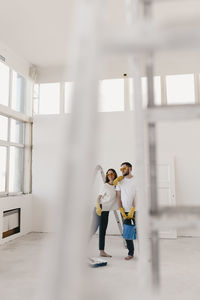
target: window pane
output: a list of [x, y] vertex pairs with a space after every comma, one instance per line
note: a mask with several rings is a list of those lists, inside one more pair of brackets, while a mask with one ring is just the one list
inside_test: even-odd
[[26, 81], [21, 75], [14, 71], [13, 70], [13, 74], [12, 91], [12, 108], [17, 111], [20, 112], [24, 113], [25, 96], [26, 92]]
[[8, 118], [0, 115], [0, 140], [7, 140], [8, 132]]
[[40, 84], [39, 112], [39, 114], [58, 114], [60, 109], [60, 84], [58, 83], [49, 83], [45, 84]]
[[5, 147], [1, 147], [0, 145], [0, 192], [5, 192], [5, 188], [6, 176], [6, 164], [7, 148]]
[[71, 113], [72, 105], [72, 95], [74, 87], [74, 83], [72, 82], [66, 82], [65, 85], [65, 113]]
[[174, 75], [166, 76], [167, 94], [167, 103], [170, 104], [190, 104], [195, 103], [194, 84], [194, 78], [193, 74], [187, 74], [185, 75]]
[[124, 109], [124, 79], [111, 79], [109, 80], [104, 80], [100, 82], [99, 89], [99, 105], [98, 110], [102, 112], [117, 111], [123, 111]]
[[0, 62], [0, 104], [2, 104], [8, 106], [9, 100], [9, 67], [4, 64]]
[[10, 150], [10, 159], [9, 186], [9, 192], [22, 192], [23, 190], [23, 152], [24, 152], [22, 148], [12, 147], [11, 145]]
[[23, 144], [24, 140], [24, 126], [23, 122], [13, 119], [11, 119], [11, 136], [10, 138], [11, 142], [19, 143]]

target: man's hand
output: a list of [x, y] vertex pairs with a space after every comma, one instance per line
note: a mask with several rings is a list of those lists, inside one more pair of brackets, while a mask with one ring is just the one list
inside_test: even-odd
[[119, 209], [121, 213], [124, 220], [128, 219], [127, 218], [127, 215], [126, 215], [123, 207], [120, 207]]
[[132, 219], [135, 211], [135, 207], [132, 206], [131, 209], [128, 214], [128, 219]]
[[113, 182], [113, 185], [116, 186], [117, 186], [117, 185], [123, 178], [123, 176], [121, 176], [117, 177]]

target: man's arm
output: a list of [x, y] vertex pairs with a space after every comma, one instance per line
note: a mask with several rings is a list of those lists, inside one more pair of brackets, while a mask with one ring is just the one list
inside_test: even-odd
[[136, 195], [132, 202], [132, 207], [135, 207], [136, 205]]
[[122, 205], [121, 196], [121, 191], [117, 191], [117, 198], [119, 206], [119, 209], [124, 220], [128, 217], [126, 215], [124, 209]]
[[136, 203], [136, 196], [135, 196], [132, 202], [132, 206], [130, 212], [128, 214], [128, 218], [132, 219], [134, 215]]

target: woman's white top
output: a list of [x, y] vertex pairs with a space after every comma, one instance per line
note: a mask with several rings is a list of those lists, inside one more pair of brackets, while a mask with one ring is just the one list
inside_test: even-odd
[[105, 183], [102, 188], [99, 194], [100, 195], [102, 195], [102, 197], [100, 201], [100, 204], [102, 204], [102, 211], [106, 211], [115, 210], [119, 208], [117, 201], [116, 192], [115, 186], [107, 183]]

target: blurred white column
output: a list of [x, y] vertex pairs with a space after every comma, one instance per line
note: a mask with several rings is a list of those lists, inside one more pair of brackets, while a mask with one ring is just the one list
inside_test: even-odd
[[53, 264], [52, 272], [50, 282], [50, 288], [45, 299], [59, 300], [74, 299], [72, 300], [88, 299], [92, 293], [93, 286], [89, 286], [87, 259], [87, 249], [89, 230], [89, 205], [94, 164], [94, 159], [96, 151], [96, 145], [98, 121], [97, 114], [98, 80], [99, 48], [99, 21], [101, 14], [101, 1], [97, 0], [76, 0], [76, 11], [75, 26], [71, 36], [71, 61], [74, 68], [75, 87], [73, 96], [72, 105], [71, 123], [68, 136], [64, 142], [62, 151], [61, 160], [63, 168], [62, 173], [65, 180], [63, 185], [60, 186], [62, 197], [61, 201], [60, 210], [58, 208], [58, 219], [59, 223], [56, 244], [56, 250], [49, 263]]

